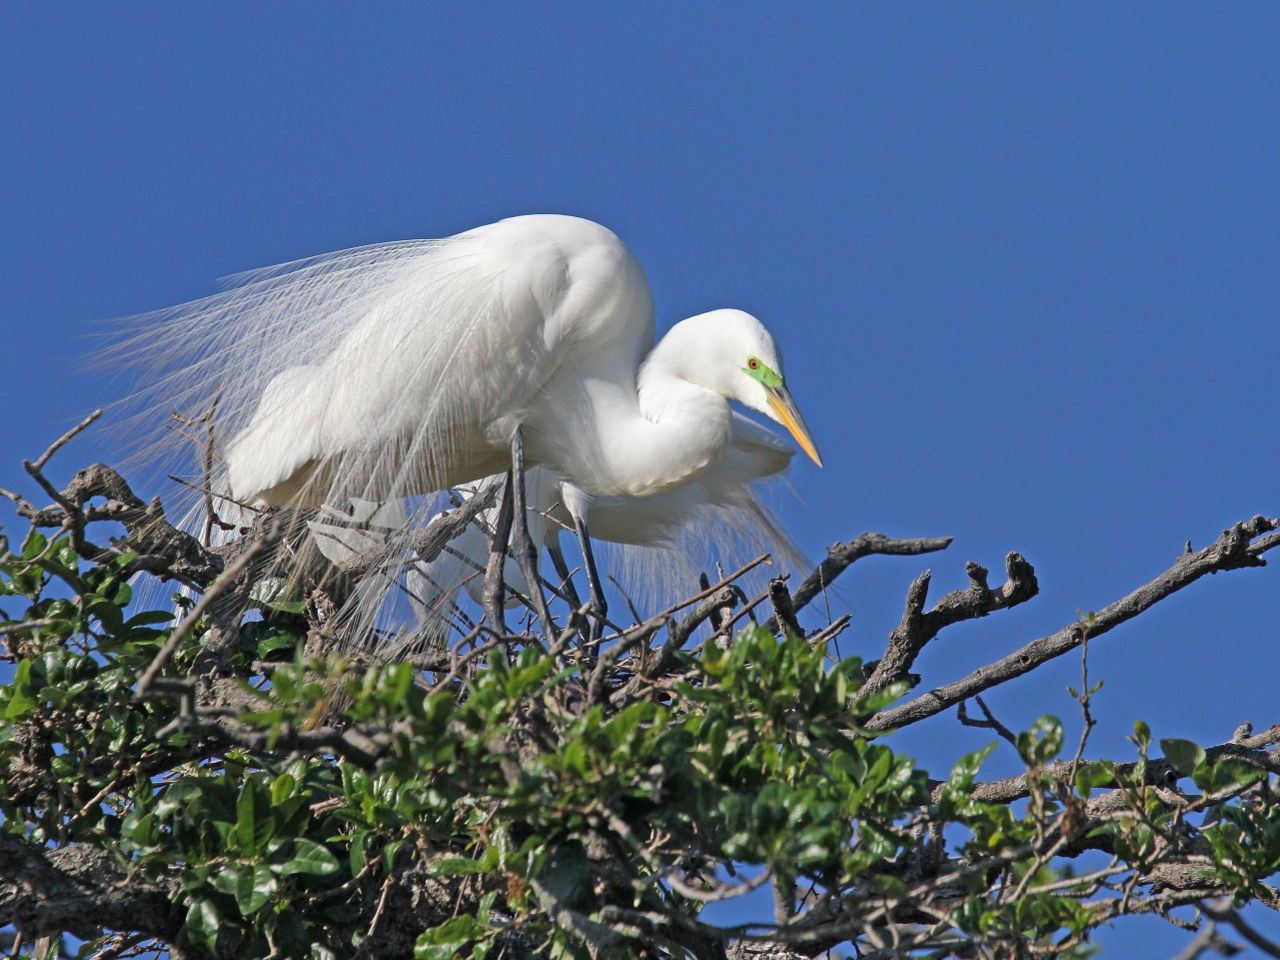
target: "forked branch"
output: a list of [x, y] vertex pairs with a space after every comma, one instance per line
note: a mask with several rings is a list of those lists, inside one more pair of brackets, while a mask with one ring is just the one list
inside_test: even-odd
[[1184, 554], [1168, 569], [1154, 579], [1097, 612], [1089, 623], [1074, 622], [1051, 634], [1033, 641], [1003, 658], [981, 667], [960, 679], [933, 689], [908, 702], [879, 712], [865, 722], [866, 728], [877, 731], [902, 727], [937, 714], [988, 689], [1031, 671], [1048, 661], [1075, 649], [1087, 638], [1092, 641], [1206, 575], [1218, 572], [1266, 565], [1262, 554], [1280, 544], [1280, 537], [1275, 534], [1280, 521], [1256, 515], [1251, 521], [1238, 523], [1224, 531], [1212, 544], [1198, 552]]
[[926, 569], [911, 585], [901, 622], [891, 633], [885, 652], [864, 684], [864, 691], [873, 693], [904, 677], [922, 650], [944, 628], [958, 622], [983, 617], [995, 611], [1012, 607], [1033, 598], [1039, 589], [1033, 567], [1019, 554], [1012, 551], [1006, 558], [1007, 581], [994, 591], [987, 584], [988, 571], [977, 563], [969, 562], [965, 567], [970, 581], [969, 588], [947, 593], [928, 611], [923, 610], [932, 573]]

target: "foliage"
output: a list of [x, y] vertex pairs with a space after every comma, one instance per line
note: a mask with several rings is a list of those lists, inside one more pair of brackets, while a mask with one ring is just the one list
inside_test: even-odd
[[[908, 677], [871, 685], [875, 666], [832, 657], [825, 639], [753, 626], [695, 644], [655, 646], [623, 637], [626, 656], [571, 643], [549, 651], [531, 637], [476, 635], [431, 669], [318, 654], [298, 605], [276, 610], [259, 595], [259, 614], [236, 618], [237, 642], [221, 674], [199, 674], [200, 657], [217, 628], [211, 613], [179, 627], [169, 612], [129, 612], [137, 554], [121, 548], [88, 559], [65, 528], [51, 540], [36, 532], [0, 560], [0, 629], [12, 677], [0, 690], [0, 921], [16, 925], [28, 948], [43, 937], [82, 957], [126, 956], [154, 946], [181, 957], [744, 957], [753, 944], [808, 957], [852, 941], [867, 956], [1088, 956], [1091, 932], [1122, 915], [1206, 903], [1278, 902], [1269, 881], [1280, 869], [1274, 733], [1207, 748], [1182, 740], [1161, 740], [1162, 758], [1151, 759], [1152, 734], [1139, 723], [1132, 763], [1063, 758], [1063, 725], [1047, 716], [1010, 738], [1026, 771], [1020, 778], [984, 784], [977, 778], [991, 748], [960, 758], [942, 780], [933, 780], [871, 722], [910, 688]], [[715, 904], [738, 900], [754, 922], [725, 927]], [[180, 640], [160, 679], [139, 688], [176, 629]], [[756, 889], [773, 889], [773, 908], [762, 913]]]

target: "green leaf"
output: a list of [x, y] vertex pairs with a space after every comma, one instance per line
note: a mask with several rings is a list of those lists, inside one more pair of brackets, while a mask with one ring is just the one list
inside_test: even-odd
[[1161, 739], [1160, 744], [1165, 756], [1180, 774], [1190, 776], [1205, 759], [1205, 752], [1203, 748], [1191, 741], [1174, 738]]
[[258, 864], [251, 867], [246, 867], [240, 873], [233, 892], [242, 916], [248, 916], [256, 912], [264, 906], [276, 889], [276, 880], [269, 867], [264, 864]]
[[326, 875], [337, 870], [339, 863], [332, 853], [322, 845], [306, 838], [295, 838], [293, 842], [293, 857], [283, 865], [280, 872], [285, 874], [298, 873], [321, 875]]
[[431, 876], [447, 876], [470, 875], [484, 872], [488, 869], [484, 863], [478, 860], [460, 857], [441, 857], [431, 861], [428, 871]]
[[1061, 722], [1055, 717], [1047, 715], [1035, 719], [1030, 730], [1017, 734], [1017, 748], [1024, 761], [1029, 765], [1042, 766], [1052, 761], [1062, 748], [1064, 734]]
[[712, 770], [718, 770], [722, 761], [727, 740], [727, 727], [722, 719], [716, 718], [706, 732], [706, 742], [709, 755], [709, 763]]
[[272, 804], [277, 806], [292, 795], [297, 785], [296, 779], [290, 774], [286, 772], [277, 777], [272, 783], [270, 789], [271, 800]]
[[572, 840], [552, 847], [538, 877], [544, 888], [563, 906], [573, 909], [585, 910], [593, 906], [592, 873], [585, 849], [580, 841]]
[[44, 550], [48, 542], [47, 537], [39, 533], [34, 533], [27, 539], [26, 546], [23, 552], [23, 559], [31, 560], [40, 555]]
[[1134, 733], [1130, 739], [1138, 746], [1141, 751], [1145, 751], [1151, 741], [1151, 732], [1149, 727], [1143, 720], [1139, 720], [1134, 723]]
[[382, 851], [382, 855], [385, 867], [389, 872], [394, 870], [395, 859], [399, 851], [404, 845], [406, 841], [403, 838], [387, 843]]
[[174, 613], [163, 611], [153, 610], [139, 613], [125, 621], [124, 626], [126, 630], [134, 628], [147, 626], [172, 621], [175, 617]]
[[250, 780], [243, 785], [237, 804], [237, 816], [235, 834], [239, 849], [250, 856], [259, 854], [274, 832], [275, 826], [270, 802], [260, 782], [256, 780]]
[[202, 868], [196, 868], [197, 878], [205, 871], [214, 871], [208, 877], [207, 881], [215, 890], [229, 895], [233, 895], [240, 881], [242, 865], [238, 863], [228, 864], [210, 864]]
[[1217, 793], [1223, 791], [1239, 791], [1267, 778], [1267, 771], [1241, 758], [1235, 757], [1226, 757], [1213, 764], [1206, 770], [1197, 770], [1197, 784], [1208, 792]]
[[183, 934], [193, 944], [211, 954], [216, 952], [216, 944], [220, 923], [220, 918], [215, 905], [211, 901], [197, 899], [193, 901], [188, 910], [183, 929]]
[[418, 938], [415, 944], [414, 953], [415, 960], [455, 960], [469, 944], [488, 935], [490, 929], [471, 915], [463, 915], [451, 919], [442, 924], [424, 931]]
[[31, 677], [32, 661], [25, 658], [19, 663], [10, 687], [11, 692], [4, 714], [5, 719], [12, 720], [22, 718], [35, 709], [37, 705]]
[[305, 609], [306, 599], [301, 589], [291, 581], [283, 578], [265, 578], [254, 584], [250, 596], [252, 601], [259, 606], [288, 613], [300, 613]]
[[1106, 786], [1113, 782], [1115, 775], [1114, 766], [1111, 762], [1082, 763], [1075, 773], [1075, 785], [1080, 795], [1084, 798], [1088, 798], [1093, 788]]
[[955, 764], [948, 779], [948, 787], [967, 791], [982, 764], [995, 748], [996, 744], [991, 742], [978, 750], [965, 755]]

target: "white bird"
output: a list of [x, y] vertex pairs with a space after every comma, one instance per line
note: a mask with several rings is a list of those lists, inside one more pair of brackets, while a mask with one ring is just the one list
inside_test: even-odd
[[[522, 435], [528, 463], [545, 465], [558, 475], [561, 499], [578, 532], [591, 573], [587, 520], [593, 498], [644, 498], [680, 489], [700, 478], [743, 430], [727, 403], [733, 399], [783, 425], [811, 458], [822, 465], [815, 444], [786, 387], [781, 355], [765, 326], [742, 310], [720, 309], [678, 322], [655, 346], [652, 297], [642, 269], [622, 241], [600, 224], [563, 215], [531, 215], [504, 220], [443, 239], [376, 244], [239, 275], [224, 292], [147, 316], [147, 326], [115, 353], [155, 371], [143, 395], [171, 409], [213, 412], [217, 460], [216, 487], [237, 501], [266, 506], [311, 506], [351, 499], [378, 501], [449, 488], [509, 468], [514, 438]], [[600, 614], [604, 600], [591, 583]]]

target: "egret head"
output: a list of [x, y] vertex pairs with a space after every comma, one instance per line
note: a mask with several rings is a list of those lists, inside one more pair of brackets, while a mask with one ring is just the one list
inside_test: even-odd
[[796, 442], [817, 465], [822, 466], [820, 455], [808, 429], [786, 386], [781, 355], [771, 335], [762, 323], [751, 315], [737, 309], [720, 309], [685, 320], [676, 328], [688, 326], [698, 341], [697, 371], [687, 371], [688, 378], [765, 415], [786, 427]]

